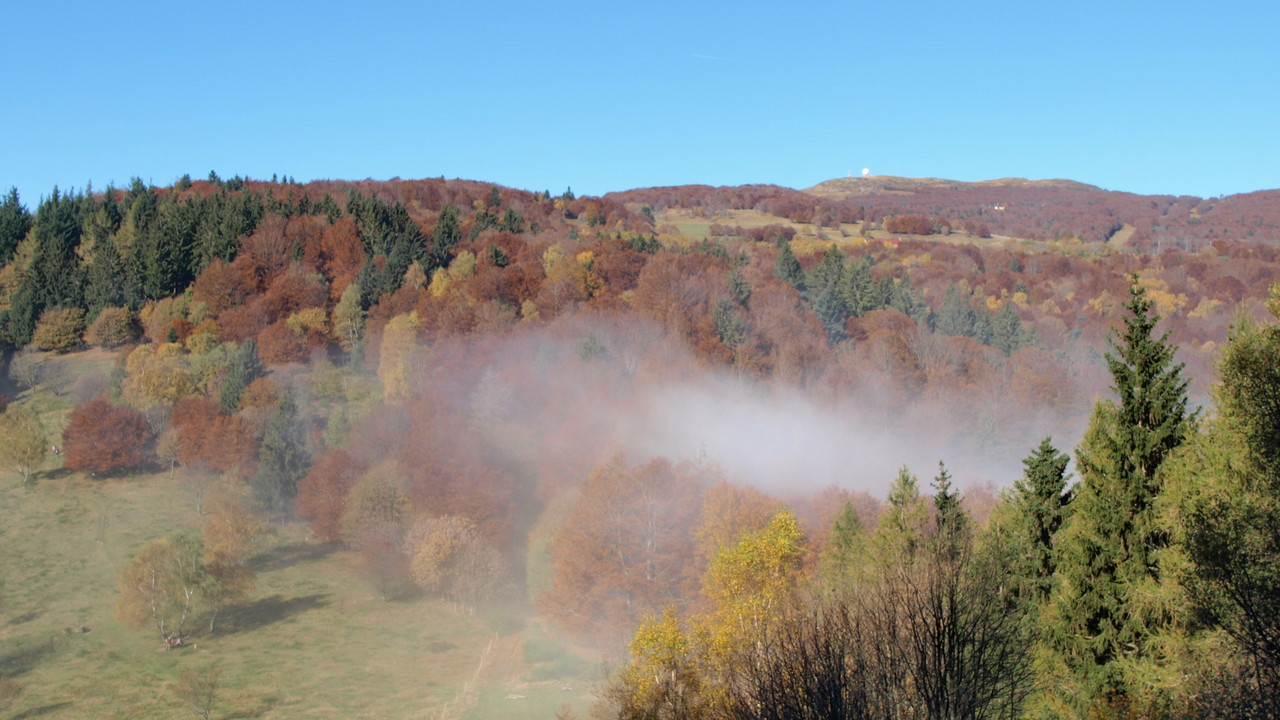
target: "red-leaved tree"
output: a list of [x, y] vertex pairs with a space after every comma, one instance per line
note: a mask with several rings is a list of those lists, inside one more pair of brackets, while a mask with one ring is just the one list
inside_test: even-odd
[[68, 424], [62, 433], [66, 468], [95, 473], [111, 473], [136, 467], [144, 461], [143, 449], [150, 438], [150, 429], [143, 415], [134, 409], [115, 405], [102, 396], [73, 408]]

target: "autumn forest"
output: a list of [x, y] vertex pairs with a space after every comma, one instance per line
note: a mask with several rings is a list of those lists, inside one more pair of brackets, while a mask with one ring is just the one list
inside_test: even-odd
[[[256, 642], [281, 652], [300, 640], [282, 630], [350, 597], [342, 616], [419, 618], [395, 663], [438, 679], [392, 693], [373, 717], [543, 717], [513, 704], [545, 694], [552, 718], [1274, 718], [1280, 691], [1280, 190], [1210, 199], [1130, 195], [1065, 181], [842, 178], [801, 191], [773, 186], [645, 188], [590, 198], [458, 180], [269, 182], [211, 174], [162, 186], [53, 191], [30, 209], [14, 190], [0, 204], [0, 450], [5, 544], [61, 542], [49, 552], [106, 557], [54, 637], [42, 634], [53, 591], [37, 552], [3, 566], [0, 602], [0, 705], [30, 717], [164, 717], [174, 707], [201, 717], [289, 717], [326, 710], [302, 688], [272, 695], [254, 684]], [[126, 705], [50, 689], [59, 673], [100, 657], [137, 665]], [[316, 570], [288, 593], [293, 563]], [[46, 506], [57, 531], [24, 521]], [[440, 639], [450, 623], [472, 634]]]

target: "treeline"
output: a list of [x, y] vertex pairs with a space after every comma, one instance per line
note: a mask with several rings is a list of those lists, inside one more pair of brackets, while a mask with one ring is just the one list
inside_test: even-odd
[[[1175, 718], [1271, 718], [1280, 704], [1280, 583], [1280, 503], [1276, 390], [1280, 385], [1280, 324], [1240, 320], [1223, 349], [1212, 417], [1189, 410], [1184, 376], [1143, 288], [1136, 286], [1107, 356], [1116, 397], [1098, 403], [1076, 455], [1077, 482], [1067, 475], [1069, 459], [1046, 439], [1025, 459], [1023, 476], [1003, 494], [989, 521], [974, 523], [943, 464], [933, 480], [931, 498], [922, 494], [916, 477], [904, 466], [894, 482], [882, 511], [870, 518], [847, 503], [818, 547], [816, 560], [792, 512], [757, 503], [709, 560], [684, 603], [651, 600], [651, 608], [629, 643], [629, 660], [613, 673], [599, 714], [624, 718], [987, 718], [1020, 717]], [[1273, 294], [1272, 313], [1280, 320], [1280, 288]]]

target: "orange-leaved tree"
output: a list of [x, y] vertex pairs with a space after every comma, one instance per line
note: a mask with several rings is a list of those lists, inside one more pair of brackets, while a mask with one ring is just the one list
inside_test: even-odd
[[101, 396], [73, 409], [68, 424], [63, 432], [64, 465], [69, 469], [95, 473], [110, 473], [137, 467], [145, 460], [144, 449], [151, 436], [151, 430], [142, 414], [134, 409], [116, 405]]
[[642, 617], [667, 605], [685, 603], [695, 597], [699, 568], [688, 560], [695, 555], [694, 528], [699, 511], [702, 487], [680, 479], [667, 459], [656, 459], [637, 467], [629, 467], [619, 458], [596, 467], [581, 487], [580, 497], [548, 547], [554, 574], [549, 588], [539, 599], [542, 609], [570, 630], [598, 635], [602, 640], [635, 627]]

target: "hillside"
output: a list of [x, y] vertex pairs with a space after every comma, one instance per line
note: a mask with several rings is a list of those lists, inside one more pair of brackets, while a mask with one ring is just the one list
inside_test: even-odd
[[707, 211], [757, 209], [789, 220], [823, 226], [865, 222], [880, 228], [900, 216], [920, 216], [935, 233], [945, 228], [983, 235], [991, 234], [1040, 242], [1073, 239], [1089, 244], [1106, 244], [1122, 229], [1133, 228], [1126, 236], [1126, 251], [1156, 252], [1171, 249], [1197, 251], [1218, 242], [1274, 245], [1280, 242], [1280, 189], [1216, 198], [1147, 196], [1111, 191], [1068, 180], [1028, 180], [1012, 178], [970, 183], [946, 180], [870, 176], [829, 180], [802, 191], [771, 186], [654, 188], [609, 194], [623, 202], [648, 204], [656, 210], [670, 207], [701, 208]]
[[842, 177], [826, 181], [803, 190], [816, 196], [842, 200], [858, 196], [898, 194], [903, 195], [913, 194], [928, 190], [964, 191], [975, 188], [1007, 188], [1053, 190], [1067, 189], [1074, 190], [1101, 191], [1097, 187], [1069, 180], [1056, 179], [1044, 180], [1030, 180], [1022, 178], [1005, 178], [974, 182], [953, 181], [935, 178], [910, 178], [889, 176]]
[[[1259, 318], [1280, 269], [1277, 192], [1213, 199], [1137, 197], [1068, 182], [871, 179], [874, 191], [852, 195], [848, 178], [803, 191], [772, 186], [647, 188], [595, 197], [531, 192], [460, 180], [268, 182], [211, 176], [159, 188], [140, 183], [91, 195], [55, 193], [31, 211], [13, 194], [0, 206], [0, 347], [4, 362], [5, 438], [33, 437], [30, 463], [6, 444], [1, 518], [7, 544], [0, 603], [0, 692], [22, 688], [10, 709], [20, 717], [169, 717], [183, 671], [225, 662], [225, 717], [358, 716], [500, 717], [525, 700], [544, 718], [564, 702], [582, 712], [593, 700], [594, 663], [620, 657], [640, 622], [667, 607], [701, 613], [718, 555], [789, 507], [795, 572], [816, 579], [839, 527], [878, 527], [889, 488], [920, 471], [953, 477], [975, 529], [1000, 512], [997, 494], [1023, 472], [1022, 460], [1047, 437], [1070, 450], [1114, 382], [1104, 356], [1134, 291], [1150, 301], [1188, 378], [1192, 405], [1207, 404], [1216, 361], [1240, 313]], [[156, 652], [177, 619], [150, 617], [145, 602], [117, 612], [143, 586], [118, 572], [160, 551], [178, 553], [198, 581], [154, 608], [189, 608], [181, 652]], [[262, 525], [254, 544], [206, 530], [211, 516], [240, 528]], [[478, 663], [491, 646], [502, 663]], [[226, 630], [205, 629], [224, 612]]]

